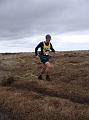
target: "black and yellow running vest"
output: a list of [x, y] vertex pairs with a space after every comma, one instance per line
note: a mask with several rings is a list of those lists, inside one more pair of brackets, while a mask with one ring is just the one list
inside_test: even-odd
[[44, 55], [49, 55], [50, 47], [50, 42], [49, 45], [46, 45], [44, 41], [43, 43], [43, 51]]

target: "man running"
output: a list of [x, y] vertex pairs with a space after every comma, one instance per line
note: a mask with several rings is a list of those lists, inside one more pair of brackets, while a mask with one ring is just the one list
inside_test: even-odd
[[[36, 46], [35, 51], [35, 55], [38, 60], [39, 57], [42, 64], [43, 62], [42, 66], [42, 70], [41, 68], [40, 75], [39, 74], [38, 79], [42, 80], [42, 74], [45, 73], [46, 75], [46, 80], [50, 81], [50, 79], [49, 75], [51, 68], [52, 70], [52, 65], [49, 61], [49, 51], [52, 50], [50, 51], [55, 52], [55, 50], [54, 50], [52, 45], [50, 41], [51, 40], [51, 36], [49, 34], [45, 36], [46, 41], [45, 39], [45, 41], [41, 42]], [[38, 48], [42, 49], [41, 50], [38, 54]]]

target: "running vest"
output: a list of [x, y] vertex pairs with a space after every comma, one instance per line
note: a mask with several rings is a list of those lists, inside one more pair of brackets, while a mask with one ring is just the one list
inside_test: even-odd
[[49, 45], [46, 45], [44, 41], [43, 43], [43, 51], [44, 55], [49, 55], [50, 47], [50, 42]]

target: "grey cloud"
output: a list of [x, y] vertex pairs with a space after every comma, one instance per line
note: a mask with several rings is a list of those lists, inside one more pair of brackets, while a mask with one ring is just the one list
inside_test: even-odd
[[89, 29], [89, 9], [88, 11], [89, 1], [87, 0], [61, 0], [63, 1], [55, 0], [51, 1], [51, 0], [30, 0], [0, 0], [0, 36], [2, 37], [9, 38], [13, 39], [17, 37], [30, 36], [35, 34], [48, 33], [52, 32], [55, 33], [65, 32], [72, 31], [77, 31], [85, 30]]

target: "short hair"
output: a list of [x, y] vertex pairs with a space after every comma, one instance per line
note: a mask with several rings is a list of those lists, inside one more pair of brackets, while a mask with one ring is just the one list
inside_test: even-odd
[[47, 34], [45, 38], [47, 39], [51, 39], [51, 35]]

